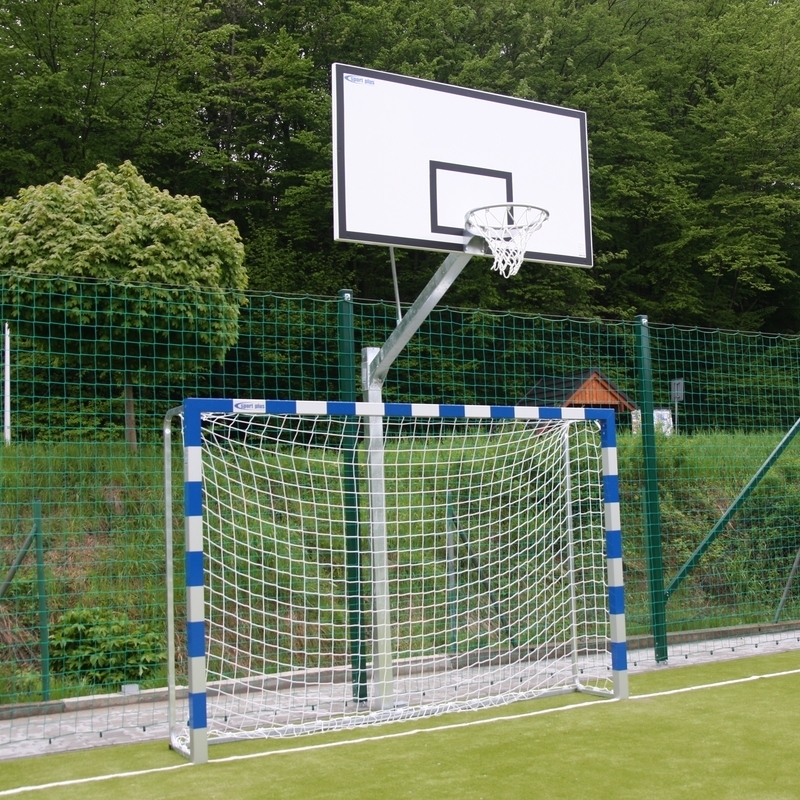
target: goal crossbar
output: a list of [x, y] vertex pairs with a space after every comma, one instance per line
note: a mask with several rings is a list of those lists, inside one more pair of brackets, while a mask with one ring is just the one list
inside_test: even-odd
[[[624, 699], [628, 695], [624, 600], [615, 420], [612, 409], [191, 398], [183, 403], [186, 626], [178, 657], [188, 682], [185, 720], [174, 725], [171, 744], [198, 764], [208, 759], [208, 743], [247, 737], [298, 734], [471, 708], [564, 691], [586, 691]], [[388, 432], [380, 466], [386, 473], [380, 514], [391, 517], [380, 548], [372, 540], [353, 562], [352, 544], [374, 539], [370, 534], [342, 535], [338, 530], [374, 531], [374, 488], [358, 483], [358, 471], [371, 470], [367, 426], [378, 417]], [[172, 684], [170, 720], [175, 721], [176, 690]]]

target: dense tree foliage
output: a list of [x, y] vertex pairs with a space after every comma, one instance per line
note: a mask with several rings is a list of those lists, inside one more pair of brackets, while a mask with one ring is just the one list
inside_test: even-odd
[[[195, 194], [218, 220], [234, 219], [244, 237], [251, 288], [329, 294], [348, 284], [364, 297], [391, 297], [388, 253], [379, 249], [331, 242], [330, 63], [339, 60], [587, 110], [589, 120], [596, 268], [586, 271], [544, 265], [527, 267], [514, 281], [503, 282], [478, 263], [471, 264], [453, 288], [448, 302], [518, 310], [611, 316], [647, 313], [656, 321], [800, 331], [800, 34], [800, 4], [782, 0], [296, 0], [1, 0], [0, 13], [0, 194], [13, 195], [22, 186], [84, 173], [101, 161], [116, 165], [129, 158], [147, 179], [176, 192]], [[404, 251], [398, 257], [402, 293], [412, 300], [440, 259], [437, 255]]]
[[[52, 367], [73, 366], [95, 383], [117, 383], [125, 392], [128, 442], [136, 444], [133, 414], [134, 386], [154, 378], [205, 370], [212, 361], [221, 362], [239, 337], [238, 314], [247, 280], [243, 265], [243, 247], [233, 222], [218, 224], [201, 206], [198, 197], [173, 196], [146, 183], [128, 161], [114, 171], [102, 164], [82, 180], [68, 177], [60, 182], [27, 188], [0, 204], [0, 272], [7, 274], [0, 293], [0, 309], [19, 335], [32, 338], [49, 353]], [[41, 276], [54, 276], [48, 293], [41, 292]]]

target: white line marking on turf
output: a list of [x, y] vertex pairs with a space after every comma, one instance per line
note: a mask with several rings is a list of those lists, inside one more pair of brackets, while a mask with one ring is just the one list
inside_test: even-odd
[[632, 696], [630, 699], [635, 700], [679, 694], [710, 688], [714, 688], [756, 681], [765, 678], [773, 678], [796, 674], [800, 674], [800, 669], [794, 669], [781, 672], [750, 676], [742, 678], [708, 684], [687, 687], [648, 694]]
[[[250, 754], [231, 756], [210, 761], [208, 765], [212, 765], [301, 752], [306, 752], [371, 742], [377, 742], [420, 734], [438, 732], [481, 725], [508, 720], [516, 720], [593, 706], [621, 702], [615, 699], [573, 703], [563, 706], [511, 715], [507, 715], [425, 728], [420, 728], [375, 736], [363, 737]], [[0, 798], [40, 790], [85, 784], [119, 778], [126, 778], [159, 773], [181, 769], [192, 765], [188, 761], [176, 765], [62, 781], [45, 784], [19, 787], [0, 791]], [[743, 678], [640, 695], [630, 696], [630, 700], [650, 699], [707, 689], [723, 687], [766, 679], [800, 674], [800, 668], [781, 672], [750, 676]]]
[[[437, 732], [475, 726], [507, 720], [516, 720], [580, 708], [584, 708], [588, 705], [596, 705], [620, 702], [615, 698], [607, 700], [598, 700], [586, 702], [580, 702], [553, 708], [475, 720], [417, 729], [355, 739], [324, 743], [261, 753], [231, 756], [219, 759], [215, 759], [213, 763], [224, 763], [287, 753], [304, 752], [341, 746], [399, 738], [417, 734]], [[643, 695], [636, 695], [629, 698], [631, 700], [644, 699], [670, 695], [749, 682], [765, 678], [778, 677], [800, 673], [800, 669], [760, 675], [720, 682]]]
[[170, 766], [96, 776], [55, 782], [44, 784], [19, 787], [0, 791], [0, 797], [21, 794], [27, 792], [85, 784], [119, 778], [124, 778], [176, 770], [191, 766], [191, 762], [186, 762]]
[[586, 702], [580, 702], [558, 707], [512, 715], [506, 715], [443, 725], [426, 728], [419, 728], [374, 736], [370, 736], [285, 749], [259, 753], [239, 755], [216, 759], [212, 763], [222, 763], [245, 760], [283, 753], [306, 752], [342, 746], [395, 739], [420, 734], [438, 732], [487, 724], [503, 720], [514, 720], [560, 712], [592, 705], [614, 703], [619, 701], [613, 698], [608, 700], [597, 700]]

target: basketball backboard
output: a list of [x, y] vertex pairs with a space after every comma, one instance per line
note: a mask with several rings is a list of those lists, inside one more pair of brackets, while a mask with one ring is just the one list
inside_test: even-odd
[[337, 240], [448, 252], [464, 251], [464, 215], [474, 207], [513, 202], [539, 206], [549, 211], [549, 219], [530, 241], [525, 260], [592, 267], [592, 252], [586, 115], [581, 111], [344, 64], [333, 64], [334, 236]]

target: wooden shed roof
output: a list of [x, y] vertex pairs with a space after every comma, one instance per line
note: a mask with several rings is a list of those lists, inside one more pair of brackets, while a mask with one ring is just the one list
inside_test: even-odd
[[623, 392], [598, 368], [591, 368], [582, 372], [564, 376], [557, 376], [540, 379], [523, 398], [520, 405], [559, 407], [600, 407], [613, 408], [618, 411], [633, 411], [638, 406]]

